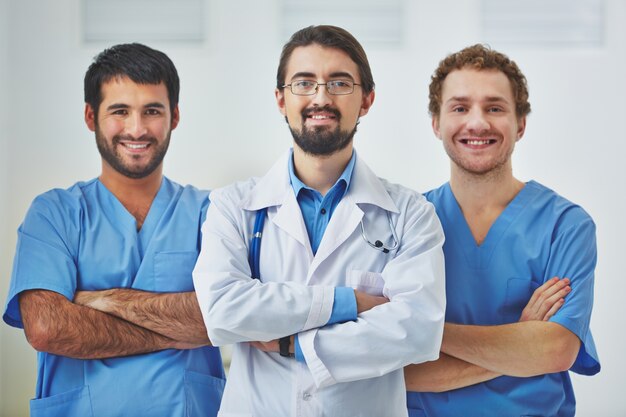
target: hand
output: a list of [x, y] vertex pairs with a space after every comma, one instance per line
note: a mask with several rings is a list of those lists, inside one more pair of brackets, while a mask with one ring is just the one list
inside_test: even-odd
[[357, 314], [367, 311], [379, 305], [389, 302], [388, 298], [381, 296], [377, 296], [371, 295], [367, 293], [355, 290], [355, 294], [357, 306]]
[[558, 277], [553, 277], [535, 290], [530, 300], [522, 312], [519, 322], [530, 321], [548, 321], [558, 310], [564, 303], [564, 297], [571, 292], [570, 281], [568, 278], [559, 279]]

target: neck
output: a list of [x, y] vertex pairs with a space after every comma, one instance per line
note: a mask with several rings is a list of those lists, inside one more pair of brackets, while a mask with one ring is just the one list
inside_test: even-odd
[[477, 244], [481, 245], [486, 237], [492, 225], [508, 205], [524, 186], [522, 182], [513, 177], [510, 163], [484, 174], [473, 174], [461, 169], [453, 163], [450, 184], [453, 193], [460, 207], [464, 217]]
[[350, 145], [343, 149], [329, 156], [319, 156], [307, 154], [294, 143], [294, 166], [295, 172], [299, 179], [306, 185], [325, 195], [336, 182], [344, 171], [352, 156], [353, 147]]
[[461, 169], [452, 162], [450, 185], [455, 197], [466, 217], [470, 216], [474, 213], [480, 213], [486, 211], [499, 215], [514, 198], [524, 186], [524, 183], [515, 178], [512, 173], [512, 168], [510, 163], [486, 174], [473, 174]]
[[161, 185], [162, 179], [162, 165], [157, 168], [154, 172], [143, 178], [137, 179], [127, 177], [116, 171], [103, 161], [103, 168], [99, 180], [122, 204], [136, 219], [138, 230], [142, 225], [144, 220], [148, 213], [152, 203]]

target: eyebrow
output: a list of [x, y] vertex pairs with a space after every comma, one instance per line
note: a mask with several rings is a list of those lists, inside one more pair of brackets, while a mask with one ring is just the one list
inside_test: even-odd
[[[354, 78], [350, 73], [342, 71], [338, 71], [330, 74], [329, 75], [330, 78], [348, 78], [352, 80], [354, 80]], [[314, 78], [318, 77], [314, 73], [310, 72], [296, 72], [291, 78], [292, 80], [298, 78]]]
[[[489, 103], [500, 102], [508, 103], [508, 102], [504, 97], [500, 96], [489, 96], [483, 100]], [[463, 96], [454, 96], [447, 100], [446, 103], [453, 102], [459, 102], [463, 103], [471, 101], [469, 97]]]
[[[113, 103], [107, 107], [107, 111], [122, 109], [126, 109], [130, 108], [130, 106], [126, 104], [122, 103]], [[148, 103], [142, 107], [145, 108], [160, 108], [164, 109], [165, 108], [164, 104], [163, 104], [159, 102], [153, 102], [152, 103]]]

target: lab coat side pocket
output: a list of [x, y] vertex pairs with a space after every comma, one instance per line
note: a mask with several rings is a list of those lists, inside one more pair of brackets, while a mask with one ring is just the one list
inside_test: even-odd
[[385, 282], [382, 276], [382, 274], [375, 272], [360, 270], [352, 270], [348, 272], [347, 285], [348, 286], [358, 291], [364, 292], [371, 295], [378, 296], [382, 296]]
[[32, 399], [30, 402], [30, 413], [31, 417], [69, 416], [78, 416], [93, 417], [93, 413], [89, 388], [87, 385], [79, 388], [59, 394], [39, 399]]
[[185, 371], [184, 383], [185, 389], [185, 417], [211, 417], [216, 416], [219, 409], [225, 384], [225, 380], [201, 373], [190, 371]]
[[523, 310], [530, 300], [533, 293], [539, 286], [539, 284], [527, 278], [510, 278], [507, 283], [505, 302], [501, 309], [501, 315], [503, 318], [503, 323], [508, 323], [517, 322], [519, 319]]
[[180, 251], [178, 252], [158, 252], [154, 254], [154, 269], [155, 291], [162, 292], [181, 292], [194, 290], [192, 276], [193, 269], [194, 269], [198, 254], [196, 251]]

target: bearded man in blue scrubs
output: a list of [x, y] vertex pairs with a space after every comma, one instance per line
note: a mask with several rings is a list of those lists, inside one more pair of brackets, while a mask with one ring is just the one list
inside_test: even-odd
[[30, 405], [31, 416], [214, 416], [219, 406], [224, 383], [224, 373], [218, 349], [210, 346], [194, 292], [192, 272], [200, 247], [199, 230], [208, 208], [208, 192], [180, 185], [163, 176], [163, 160], [168, 148], [171, 132], [179, 122], [179, 80], [175, 66], [165, 54], [140, 44], [123, 44], [107, 49], [97, 56], [85, 75], [85, 122], [94, 133], [102, 159], [102, 171], [98, 178], [76, 184], [67, 189], [55, 189], [38, 196], [32, 204], [19, 230], [10, 290], [3, 319], [10, 325], [24, 329], [28, 341], [38, 352], [38, 378], [35, 396]]
[[600, 371], [600, 365], [589, 326], [593, 300], [594, 271], [596, 263], [595, 224], [583, 209], [535, 181], [521, 182], [513, 176], [511, 158], [516, 142], [522, 138], [530, 109], [526, 79], [514, 62], [504, 55], [481, 45], [473, 45], [445, 58], [434, 73], [430, 87], [430, 109], [433, 129], [451, 159], [451, 177], [449, 182], [427, 194], [443, 224], [445, 236], [446, 291], [447, 297], [446, 320], [440, 358], [435, 362], [407, 367], [405, 373], [408, 391], [408, 403], [410, 416], [574, 416], [575, 402], [569, 371], [590, 376]]

